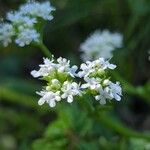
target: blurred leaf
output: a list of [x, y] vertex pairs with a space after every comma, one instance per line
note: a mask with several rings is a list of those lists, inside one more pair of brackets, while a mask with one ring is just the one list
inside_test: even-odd
[[131, 138], [130, 141], [130, 148], [129, 146], [130, 150], [149, 150], [150, 148], [150, 142], [142, 139]]

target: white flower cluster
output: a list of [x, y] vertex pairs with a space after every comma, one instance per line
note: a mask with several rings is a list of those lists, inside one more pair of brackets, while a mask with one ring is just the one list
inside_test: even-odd
[[57, 101], [61, 101], [62, 99], [66, 99], [68, 103], [74, 102], [73, 101], [74, 96], [81, 96], [80, 85], [73, 81], [74, 77], [77, 75], [76, 72], [78, 68], [76, 67], [78, 66], [70, 66], [70, 61], [64, 58], [60, 57], [60, 59], [59, 57], [55, 63], [53, 57], [52, 60], [46, 59], [44, 59], [44, 64], [39, 65], [40, 67], [41, 68], [37, 71], [35, 70], [31, 72], [31, 75], [36, 78], [38, 77], [42, 77], [42, 79], [47, 81], [47, 85], [45, 89], [42, 91], [36, 93], [43, 97], [39, 100], [38, 104], [41, 105], [45, 103], [45, 102], [49, 104], [50, 107], [55, 107]]
[[37, 30], [36, 28], [39, 22], [40, 22], [40, 25], [43, 21], [41, 20], [52, 20], [53, 18], [51, 12], [56, 9], [55, 8], [51, 6], [50, 2], [41, 2], [43, 3], [32, 1], [28, 1], [27, 3], [21, 6], [20, 7], [18, 11], [10, 12], [7, 13], [6, 18], [9, 23], [0, 23], [0, 45], [1, 43], [4, 47], [8, 46], [8, 44], [12, 42], [13, 38], [15, 42], [15, 43], [19, 45], [21, 47], [25, 47], [23, 46], [28, 45], [32, 42], [39, 42], [40, 40], [40, 34]]
[[[81, 96], [87, 92], [91, 91], [90, 92], [94, 97], [94, 98], [100, 102], [100, 104], [106, 104], [106, 100], [110, 100], [114, 99], [118, 101], [120, 101], [121, 100], [122, 90], [120, 86], [119, 82], [114, 83], [110, 81], [107, 75], [108, 70], [112, 70], [116, 68], [116, 65], [112, 64], [111, 64], [103, 58], [100, 58], [94, 61], [88, 61], [85, 63], [81, 64], [80, 69], [80, 70], [77, 74], [76, 72], [78, 68], [77, 66], [70, 66], [70, 61], [64, 58], [59, 57], [56, 62], [55, 62], [53, 58], [51, 60], [47, 59], [48, 58], [44, 59], [44, 64], [39, 65], [40, 67], [39, 71], [34, 70], [30, 73], [34, 78], [41, 77], [42, 79], [47, 81], [47, 85], [41, 92], [37, 92], [41, 97], [41, 98], [38, 103], [40, 105], [44, 104], [45, 102], [49, 104], [50, 108], [56, 106], [56, 102], [63, 100], [61, 99], [66, 99], [69, 103], [73, 102], [74, 96]], [[82, 78], [86, 82], [81, 85], [74, 81], [75, 76], [76, 77]]]
[[122, 42], [123, 38], [121, 34], [119, 33], [112, 33], [107, 30], [101, 31], [97, 30], [87, 38], [85, 42], [80, 45], [80, 50], [82, 53], [81, 57], [83, 61], [90, 60], [99, 59], [97, 58], [102, 57], [106, 59], [107, 59], [112, 57], [112, 53], [115, 49], [116, 48], [121, 48], [122, 46]]
[[100, 58], [96, 60], [91, 62], [92, 61], [88, 61], [85, 63], [81, 64], [80, 69], [82, 70], [78, 72], [79, 77], [84, 79], [85, 83], [80, 86], [82, 87], [80, 88], [89, 90], [92, 95], [94, 95], [95, 99], [99, 101], [101, 105], [102, 104], [106, 104], [106, 100], [110, 100], [114, 99], [118, 101], [120, 101], [121, 100], [122, 90], [120, 86], [119, 82], [114, 83], [110, 81], [108, 77], [106, 75], [109, 69], [113, 70], [114, 68], [115, 70], [116, 66], [117, 65], [111, 64], [107, 61], [104, 60], [104, 58]]

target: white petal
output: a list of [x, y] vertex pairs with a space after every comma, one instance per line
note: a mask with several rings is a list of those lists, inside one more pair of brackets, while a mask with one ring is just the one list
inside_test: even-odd
[[73, 96], [71, 95], [69, 95], [67, 99], [68, 104], [69, 103], [72, 103], [73, 101]]
[[38, 71], [34, 70], [32, 72], [31, 70], [31, 75], [35, 78], [39, 77], [40, 75], [40, 73]]
[[57, 96], [55, 97], [56, 101], [60, 101], [61, 99], [61, 97], [59, 96]]
[[105, 79], [103, 82], [104, 85], [107, 85], [111, 82], [107, 79]]
[[96, 85], [92, 85], [90, 86], [91, 90], [92, 90], [96, 89]]
[[83, 65], [82, 63], [80, 67], [83, 71], [84, 70], [88, 67], [87, 66], [84, 62]]
[[98, 95], [94, 97], [96, 98], [95, 99], [98, 101], [99, 101], [101, 97]]
[[74, 66], [71, 67], [71, 71], [75, 73], [78, 68], [75, 64]]
[[83, 71], [79, 71], [81, 72], [78, 72], [78, 77], [81, 78], [84, 76], [84, 72]]
[[64, 72], [65, 68], [63, 65], [62, 67], [58, 68], [58, 72]]
[[121, 97], [117, 94], [116, 93], [114, 98], [118, 101], [122, 100], [121, 99]]
[[106, 103], [106, 99], [105, 98], [101, 98], [100, 103], [101, 105], [105, 105]]
[[68, 95], [65, 93], [64, 93], [60, 96], [64, 99], [67, 98]]
[[116, 65], [112, 64], [111, 63], [108, 67], [108, 68], [113, 70], [114, 69], [116, 68]]
[[55, 107], [56, 106], [56, 102], [54, 100], [50, 100], [49, 103], [50, 108], [51, 107]]
[[44, 104], [45, 103], [45, 99], [41, 98], [38, 102], [38, 106], [39, 104], [40, 106]]

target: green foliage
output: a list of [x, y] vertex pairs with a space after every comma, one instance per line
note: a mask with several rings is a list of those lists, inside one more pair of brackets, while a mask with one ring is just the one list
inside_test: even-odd
[[133, 139], [130, 139], [130, 144], [131, 142], [130, 149], [133, 150], [144, 150], [142, 149], [146, 150], [149, 150], [150, 148], [150, 142], [142, 139], [131, 138]]

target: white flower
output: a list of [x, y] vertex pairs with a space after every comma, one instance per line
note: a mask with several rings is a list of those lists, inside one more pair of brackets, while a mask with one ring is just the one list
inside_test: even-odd
[[99, 58], [99, 59], [94, 61], [95, 65], [95, 66], [100, 65], [104, 70], [107, 69], [111, 69], [112, 70], [116, 68], [116, 65], [112, 64], [109, 63], [109, 61], [105, 61], [105, 59], [103, 58]]
[[76, 72], [78, 68], [78, 67], [74, 65], [75, 66], [70, 67], [70, 60], [65, 59], [65, 58], [60, 57], [57, 59], [58, 65], [57, 64], [58, 72], [65, 72], [71, 76], [71, 77], [75, 77], [76, 75], [75, 71]]
[[101, 79], [99, 78], [86, 78], [85, 80], [87, 83], [81, 85], [81, 88], [85, 89], [88, 88], [92, 90], [94, 90], [98, 91], [101, 86], [100, 82], [101, 84]]
[[70, 76], [74, 78], [76, 75], [77, 77], [77, 73], [76, 72], [78, 68], [76, 65], [73, 65], [69, 70], [69, 72], [68, 72]]
[[109, 90], [109, 95], [113, 100], [113, 98], [117, 100], [118, 101], [122, 100], [121, 99], [122, 92], [122, 88], [120, 87], [120, 83], [119, 82], [115, 82], [117, 83], [115, 84], [111, 82], [110, 81], [108, 92]]
[[119, 82], [115, 82], [117, 83], [115, 84], [110, 81], [109, 80], [108, 86], [103, 89], [102, 86], [100, 87], [98, 93], [99, 91], [99, 95], [97, 95], [96, 94], [95, 99], [100, 101], [100, 104], [106, 104], [106, 100], [108, 99], [109, 100], [116, 99], [114, 100], [120, 101], [121, 99], [122, 94], [122, 90], [120, 86]]
[[40, 65], [39, 64], [40, 68], [38, 71], [34, 70], [31, 72], [31, 75], [35, 78], [40, 77], [44, 77], [54, 73], [55, 72], [55, 68], [56, 64], [54, 64], [54, 59], [52, 58], [51, 60], [47, 58], [43, 58], [44, 62], [45, 63]]
[[60, 57], [57, 59], [58, 64], [57, 68], [58, 66], [58, 72], [63, 72], [68, 70], [69, 67], [70, 69], [70, 61], [64, 58]]
[[96, 94], [95, 99], [100, 102], [101, 106], [102, 105], [106, 104], [106, 100], [111, 98], [110, 97], [108, 94], [107, 88], [104, 88], [104, 90], [101, 86], [99, 89], [99, 95], [97, 95]]
[[[81, 95], [80, 86], [75, 82], [65, 81], [62, 85], [62, 87], [60, 87], [61, 83], [56, 79], [54, 79], [51, 81], [51, 85], [50, 85], [45, 88], [47, 89], [40, 92], [35, 92], [42, 97], [40, 99], [38, 102], [39, 105], [43, 105], [45, 102], [49, 104], [50, 107], [54, 107], [56, 106], [56, 102], [61, 101], [61, 99], [67, 99], [68, 104], [69, 103], [73, 102], [73, 97], [79, 95]], [[58, 89], [53, 86], [59, 86], [59, 89]]]
[[92, 72], [92, 68], [91, 65], [90, 65], [87, 63], [88, 64], [82, 63], [80, 67], [81, 71], [78, 72], [78, 75], [81, 79], [82, 77], [86, 77]]
[[84, 43], [81, 44], [80, 49], [82, 53], [82, 56], [81, 56], [84, 61], [96, 59], [100, 57], [105, 57], [103, 58], [107, 59], [112, 57], [112, 53], [115, 48], [119, 48], [122, 47], [122, 42], [123, 38], [121, 34], [117, 33], [112, 33], [107, 30], [101, 31], [97, 30], [88, 38], [87, 39]]
[[39, 95], [43, 97], [41, 98], [40, 99], [38, 102], [39, 105], [43, 105], [45, 102], [49, 104], [50, 107], [55, 107], [56, 106], [56, 102], [61, 100], [60, 91], [55, 92], [49, 91], [40, 91], [42, 92], [37, 92], [38, 96]]
[[7, 13], [7, 20], [11, 21], [14, 25], [18, 26], [22, 25], [20, 26], [28, 27], [32, 27], [36, 22], [37, 24], [37, 22], [36, 18], [30, 18], [32, 17], [22, 15], [21, 13], [16, 11], [17, 12], [11, 12]]
[[34, 77], [38, 77], [42, 76], [42, 77], [46, 76], [50, 76], [54, 74], [54, 72], [58, 72], [59, 75], [60, 73], [62, 77], [63, 72], [65, 74], [71, 75], [69, 76], [74, 77], [76, 76], [76, 71], [78, 67], [74, 65], [74, 66], [71, 67], [70, 64], [70, 60], [68, 60], [64, 58], [60, 57], [61, 58], [58, 58], [56, 63], [55, 64], [53, 57], [52, 60], [47, 59], [49, 58], [44, 59], [44, 64], [39, 65], [40, 67], [41, 68], [37, 71], [35, 71], [35, 70], [31, 72], [32, 76]]
[[116, 65], [112, 64], [109, 63], [109, 61], [105, 61], [105, 60], [104, 58], [100, 58], [94, 61], [88, 61], [85, 63], [81, 64], [80, 69], [82, 70], [78, 72], [78, 76], [81, 78], [83, 77], [85, 78], [93, 74], [99, 74], [103, 73], [106, 69], [112, 69], [112, 70], [116, 68]]
[[65, 81], [61, 89], [63, 93], [61, 97], [64, 99], [68, 98], [67, 99], [68, 104], [69, 103], [73, 102], [73, 97], [79, 95], [81, 95], [80, 87], [76, 82], [72, 82], [72, 83], [68, 81]]
[[8, 46], [8, 44], [12, 42], [12, 38], [15, 34], [14, 29], [12, 25], [7, 23], [1, 23], [0, 26], [0, 43], [2, 43], [4, 47]]
[[40, 2], [30, 1], [29, 2], [25, 4], [20, 7], [20, 12], [24, 15], [29, 15], [33, 17], [40, 17], [44, 19], [45, 20], [52, 20], [53, 18], [52, 14], [50, 13], [55, 10], [55, 8], [51, 6], [50, 2], [46, 1], [48, 2], [38, 3]]
[[23, 28], [21, 29], [20, 30], [17, 37], [15, 41], [17, 45], [18, 44], [20, 47], [25, 47], [23, 46], [28, 45], [32, 42], [39, 42], [39, 39], [40, 35], [35, 29]]

